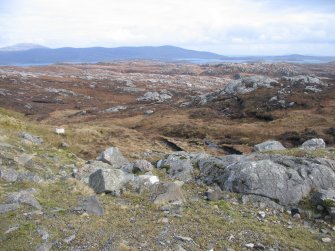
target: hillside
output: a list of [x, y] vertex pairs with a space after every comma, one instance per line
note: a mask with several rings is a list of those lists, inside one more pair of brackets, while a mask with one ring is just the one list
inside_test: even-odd
[[234, 64], [230, 63], [205, 65], [165, 63], [148, 61], [127, 61], [111, 63], [87, 64], [62, 64], [34, 67], [0, 67], [0, 250], [188, 250], [333, 250], [335, 237], [334, 213], [335, 197], [335, 72], [332, 64], [306, 64], [270, 63]]

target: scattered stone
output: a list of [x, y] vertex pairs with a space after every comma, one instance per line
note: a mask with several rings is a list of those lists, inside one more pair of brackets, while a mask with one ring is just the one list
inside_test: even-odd
[[264, 245], [260, 243], [256, 243], [253, 248], [257, 250], [265, 250], [265, 246]]
[[22, 190], [18, 192], [14, 192], [9, 194], [7, 198], [7, 202], [9, 203], [13, 203], [26, 204], [36, 208], [36, 209], [41, 210], [42, 208], [39, 202], [35, 199], [33, 195], [37, 192], [36, 191], [35, 189], [29, 189], [25, 190]]
[[94, 196], [87, 196], [83, 198], [82, 199], [80, 203], [80, 208], [84, 211], [90, 215], [96, 215], [100, 216], [104, 215], [104, 210], [102, 206], [97, 197], [98, 196], [92, 195]]
[[331, 238], [327, 237], [325, 237], [321, 239], [322, 241], [322, 242], [326, 243], [330, 243], [332, 241]]
[[47, 241], [49, 237], [49, 233], [44, 229], [39, 228], [37, 231], [38, 233], [41, 237], [43, 241]]
[[314, 138], [316, 139], [311, 139], [306, 141], [302, 144], [301, 148], [305, 150], [310, 150], [323, 149], [327, 146], [326, 145], [323, 139], [319, 138]]
[[266, 213], [264, 211], [260, 211], [259, 210], [258, 215], [261, 219], [264, 219], [266, 217]]
[[29, 142], [34, 144], [39, 145], [43, 143], [43, 139], [41, 137], [30, 134], [26, 132], [23, 132], [19, 134], [19, 138], [20, 136], [25, 142]]
[[273, 140], [269, 140], [262, 143], [258, 144], [254, 146], [254, 151], [257, 152], [266, 151], [281, 150], [285, 150], [286, 148], [278, 141]]
[[52, 243], [44, 243], [42, 244], [35, 249], [35, 251], [50, 251], [52, 247]]
[[121, 111], [127, 109], [127, 106], [123, 106], [119, 105], [121, 106], [117, 106], [109, 108], [104, 110], [103, 113], [116, 113]]
[[174, 235], [174, 238], [178, 240], [180, 240], [186, 242], [191, 242], [194, 240], [192, 238], [178, 235]]
[[252, 249], [253, 249], [255, 245], [252, 243], [248, 243], [244, 245], [246, 246], [245, 247]]
[[19, 225], [17, 225], [12, 227], [11, 227], [7, 230], [4, 232], [4, 234], [8, 234], [15, 231], [19, 229]]
[[147, 110], [143, 113], [146, 115], [150, 115], [154, 113], [154, 111], [152, 110]]
[[208, 189], [205, 194], [207, 200], [211, 201], [215, 201], [220, 200], [224, 197], [224, 195], [222, 191], [219, 187], [215, 187], [214, 189]]
[[13, 203], [9, 204], [0, 204], [0, 213], [7, 213], [7, 212], [16, 210], [21, 206], [17, 203]]
[[169, 223], [169, 219], [167, 218], [162, 218], [158, 220], [158, 223], [167, 224]]
[[129, 163], [127, 159], [124, 157], [123, 156], [120, 150], [116, 147], [110, 147], [101, 153], [101, 155], [97, 157], [97, 160], [104, 162], [113, 166], [113, 168], [120, 168], [124, 165], [128, 164]]
[[183, 191], [182, 193], [181, 185], [174, 183], [170, 183], [166, 182], [168, 183], [159, 183], [153, 188], [154, 192], [153, 199], [154, 204], [163, 205], [171, 202], [180, 201], [184, 201]]
[[23, 155], [20, 155], [16, 157], [15, 156], [15, 161], [20, 165], [26, 167], [31, 167], [33, 164], [33, 155], [25, 154], [21, 154]]
[[69, 144], [65, 142], [61, 142], [60, 145], [61, 148], [68, 148], [71, 146]]
[[66, 244], [70, 244], [76, 237], [76, 235], [74, 234], [68, 237], [63, 240]]
[[13, 182], [17, 181], [18, 176], [18, 172], [12, 169], [6, 169], [0, 166], [0, 178], [1, 178], [8, 182]]

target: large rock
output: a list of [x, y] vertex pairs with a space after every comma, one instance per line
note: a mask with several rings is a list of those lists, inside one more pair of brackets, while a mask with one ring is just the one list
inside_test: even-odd
[[176, 152], [170, 155], [169, 155], [164, 159], [158, 162], [157, 165], [158, 168], [165, 169], [169, 177], [183, 181], [189, 181], [192, 179], [193, 167], [190, 156], [187, 153], [183, 152]]
[[302, 144], [301, 148], [305, 150], [310, 150], [323, 149], [327, 146], [326, 145], [323, 139], [319, 138], [313, 138], [315, 139], [311, 139], [306, 141]]
[[80, 168], [78, 170], [75, 174], [74, 172], [74, 177], [79, 180], [86, 184], [90, 183], [89, 182], [89, 176], [93, 173], [100, 169], [110, 169], [114, 168], [110, 165], [106, 163], [99, 161], [89, 161], [86, 163]]
[[123, 171], [119, 169], [100, 169], [90, 175], [89, 178], [89, 184], [93, 189], [96, 193], [104, 193], [102, 192], [111, 193], [117, 195], [119, 195], [122, 189], [129, 181], [134, 179], [134, 175], [128, 174]]
[[251, 194], [263, 196], [274, 200], [283, 205], [297, 204], [312, 191], [318, 191], [322, 189], [335, 189], [335, 173], [334, 171], [335, 161], [324, 159], [311, 159], [279, 155], [253, 154], [249, 156], [217, 158], [210, 158], [199, 163], [200, 171], [199, 177], [205, 184], [218, 184], [224, 190], [246, 194]]
[[97, 160], [104, 162], [113, 166], [113, 168], [120, 168], [124, 165], [129, 163], [127, 159], [123, 156], [120, 150], [116, 147], [110, 147], [101, 153], [100, 156], [97, 157]]
[[285, 150], [286, 148], [278, 141], [273, 140], [269, 140], [262, 143], [258, 144], [254, 146], [254, 150], [255, 152], [266, 151]]

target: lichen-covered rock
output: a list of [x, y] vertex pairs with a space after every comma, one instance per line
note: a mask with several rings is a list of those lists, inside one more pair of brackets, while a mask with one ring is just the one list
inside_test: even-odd
[[19, 138], [20, 137], [27, 143], [32, 143], [38, 145], [42, 144], [43, 143], [43, 139], [41, 137], [30, 134], [26, 132], [23, 132], [19, 134]]
[[110, 147], [102, 152], [97, 158], [97, 160], [101, 161], [113, 166], [113, 168], [119, 168], [126, 164], [130, 163], [129, 162], [122, 154], [118, 147]]
[[224, 158], [210, 158], [199, 163], [200, 171], [199, 179], [208, 184], [218, 184], [224, 190], [246, 194], [251, 194], [263, 196], [274, 200], [284, 205], [296, 204], [309, 194], [312, 190], [335, 189], [335, 172], [333, 166], [335, 166], [335, 162], [327, 159], [313, 159], [294, 157], [281, 155], [253, 154], [249, 156], [238, 157], [234, 156], [229, 162]]
[[22, 190], [18, 192], [14, 192], [9, 194], [7, 198], [7, 203], [13, 203], [26, 204], [36, 208], [36, 209], [41, 210], [42, 208], [42, 207], [39, 202], [35, 199], [34, 195], [36, 192], [36, 190], [34, 189], [28, 189], [26, 190]]
[[254, 151], [256, 152], [265, 151], [282, 150], [287, 149], [278, 141], [273, 140], [270, 140], [263, 142], [254, 146]]
[[89, 184], [93, 189], [96, 193], [111, 193], [117, 195], [119, 195], [122, 189], [130, 180], [134, 179], [134, 176], [123, 171], [119, 169], [100, 169], [90, 175], [89, 178]]
[[327, 146], [326, 145], [323, 139], [319, 138], [313, 138], [315, 139], [311, 139], [306, 141], [302, 144], [301, 148], [305, 150], [310, 150], [323, 149]]
[[193, 167], [190, 156], [187, 153], [183, 152], [176, 152], [174, 153], [169, 155], [158, 163], [157, 167], [162, 169], [166, 169], [166, 173], [167, 173], [169, 177], [183, 181], [190, 181], [192, 178], [193, 171]]
[[153, 193], [152, 197], [153, 201], [154, 204], [161, 205], [167, 204], [171, 202], [175, 202], [178, 201], [183, 202], [184, 198], [181, 185], [175, 182], [164, 182], [166, 183], [161, 182], [163, 183], [159, 183], [152, 189]]

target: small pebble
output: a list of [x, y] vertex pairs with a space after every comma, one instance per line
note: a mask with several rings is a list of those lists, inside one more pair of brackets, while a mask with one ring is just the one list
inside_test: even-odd
[[331, 238], [327, 237], [321, 239], [322, 241], [322, 242], [326, 243], [330, 243], [331, 242]]

